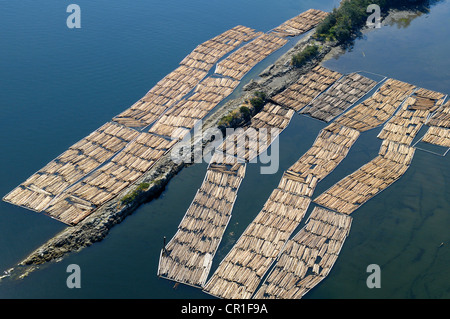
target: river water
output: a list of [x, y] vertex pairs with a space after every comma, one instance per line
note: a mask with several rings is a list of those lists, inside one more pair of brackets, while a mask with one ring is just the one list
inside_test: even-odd
[[[177, 65], [198, 44], [238, 24], [265, 31], [310, 8], [329, 11], [339, 2], [329, 0], [313, 1], [267, 0], [235, 1], [132, 1], [76, 1], [81, 9], [81, 29], [71, 30], [66, 27], [66, 4], [56, 0], [40, 1], [1, 1], [2, 36], [0, 40], [0, 94], [2, 151], [0, 193], [4, 195], [74, 143], [131, 105]], [[448, 298], [450, 282], [447, 266], [450, 260], [450, 188], [450, 158], [418, 150], [410, 168], [404, 177], [356, 211], [350, 234], [330, 275], [305, 298]], [[0, 298], [212, 298], [197, 289], [181, 285], [175, 288], [172, 282], [157, 277], [156, 273], [163, 236], [171, 238], [203, 179], [207, 165], [203, 163], [186, 168], [172, 180], [159, 198], [141, 207], [122, 223], [114, 227], [105, 240], [57, 262], [46, 265], [23, 280], [5, 280], [0, 283]], [[341, 72], [364, 71], [380, 74], [444, 93], [450, 93], [450, 63], [446, 55], [450, 48], [449, 2], [443, 1], [432, 7], [430, 13], [406, 19], [370, 32], [356, 42], [351, 52], [326, 62], [325, 66]], [[212, 272], [251, 220], [255, 217], [285, 170], [310, 147], [324, 123], [296, 114], [290, 124], [280, 137], [280, 169], [275, 175], [260, 175], [257, 163], [249, 165], [233, 211], [233, 215], [213, 264]], [[39, 214], [2, 202], [0, 206], [0, 271], [8, 269], [65, 227], [61, 223]], [[381, 141], [376, 138], [379, 129], [363, 134], [337, 169], [317, 186], [315, 196], [377, 155]], [[66, 285], [68, 264], [79, 264], [82, 273], [81, 289], [68, 289]], [[375, 263], [381, 266], [381, 289], [368, 289], [366, 266]], [[263, 62], [246, 80], [265, 67]]]

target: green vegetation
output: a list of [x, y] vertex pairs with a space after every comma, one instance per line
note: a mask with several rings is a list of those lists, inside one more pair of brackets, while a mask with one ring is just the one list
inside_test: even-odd
[[125, 205], [132, 203], [138, 196], [150, 187], [150, 184], [148, 183], [143, 182], [136, 187], [136, 189], [126, 195], [121, 199], [121, 203]]
[[266, 94], [263, 92], [258, 91], [254, 93], [254, 97], [250, 99], [249, 103], [253, 106], [255, 114], [259, 112], [262, 109], [266, 102]]
[[247, 103], [232, 111], [229, 114], [222, 117], [218, 123], [218, 127], [222, 129], [229, 127], [235, 128], [249, 121], [253, 115], [257, 113], [262, 109], [266, 102], [267, 97], [264, 92], [258, 91], [254, 93], [253, 97], [248, 100]]
[[334, 8], [330, 14], [317, 26], [314, 37], [321, 40], [336, 41], [341, 44], [347, 43], [357, 37], [360, 32], [360, 30], [366, 23], [367, 19], [371, 13], [366, 13], [367, 7], [371, 4], [379, 5], [382, 13], [383, 14], [387, 13], [388, 10], [392, 8], [410, 7], [413, 5], [429, 5], [430, 1], [424, 0], [343, 0], [339, 8]]
[[320, 50], [319, 46], [315, 45], [308, 45], [304, 50], [299, 53], [295, 54], [292, 58], [292, 65], [296, 67], [300, 67], [312, 59], [317, 56], [320, 51]]

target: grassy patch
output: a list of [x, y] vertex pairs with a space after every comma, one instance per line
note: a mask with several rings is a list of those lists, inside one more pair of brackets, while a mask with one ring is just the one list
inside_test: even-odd
[[292, 65], [296, 67], [300, 67], [304, 65], [305, 63], [309, 61], [315, 57], [319, 54], [320, 50], [319, 46], [315, 45], [308, 45], [304, 50], [292, 56]]
[[147, 190], [150, 186], [150, 184], [145, 182], [144, 182], [140, 184], [134, 189], [134, 190], [126, 195], [121, 199], [121, 203], [125, 205], [129, 204], [136, 200], [137, 197], [142, 193]]

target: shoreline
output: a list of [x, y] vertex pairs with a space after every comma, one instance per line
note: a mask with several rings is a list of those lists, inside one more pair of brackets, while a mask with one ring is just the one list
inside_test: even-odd
[[[32, 252], [15, 266], [7, 271], [5, 276], [0, 277], [0, 282], [3, 277], [23, 278], [44, 264], [59, 261], [69, 254], [77, 252], [91, 245], [104, 239], [108, 234], [110, 229], [130, 215], [143, 204], [156, 198], [164, 191], [165, 187], [182, 169], [191, 164], [177, 164], [172, 161], [169, 152], [161, 158], [157, 164], [132, 185], [128, 187], [113, 199], [101, 207], [76, 226], [67, 227]], [[225, 103], [207, 117], [203, 124], [205, 129], [216, 127], [218, 122], [222, 117], [240, 106], [257, 91], [264, 91], [269, 99], [293, 83], [302, 75], [306, 73], [317, 65], [329, 59], [338, 57], [346, 52], [340, 45], [330, 42], [320, 42], [312, 39], [311, 36], [316, 29], [312, 29], [291, 48], [256, 77], [243, 86], [242, 93], [237, 97]], [[318, 42], [323, 47], [319, 55], [298, 69], [290, 65], [291, 57], [311, 42]], [[130, 203], [126, 205], [121, 204], [121, 199], [134, 190], [140, 183], [150, 183], [149, 188], [142, 192]], [[202, 150], [209, 145], [208, 141], [202, 141]], [[414, 12], [413, 10], [397, 11], [398, 12]], [[390, 13], [383, 22], [390, 16]]]

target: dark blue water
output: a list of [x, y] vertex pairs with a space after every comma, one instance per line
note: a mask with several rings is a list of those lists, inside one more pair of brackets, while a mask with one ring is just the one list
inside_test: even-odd
[[[0, 133], [2, 144], [0, 194], [4, 195], [74, 143], [131, 105], [180, 62], [198, 44], [238, 24], [265, 31], [310, 8], [330, 11], [339, 1], [164, 1], [76, 1], [81, 8], [81, 29], [71, 30], [66, 27], [66, 8], [70, 1], [1, 1], [0, 74]], [[417, 151], [412, 166], [403, 179], [357, 211], [350, 235], [330, 276], [307, 296], [311, 298], [368, 297], [444, 298], [449, 296], [450, 279], [445, 269], [448, 262], [450, 239], [447, 229], [450, 225], [449, 159]], [[209, 298], [201, 291], [181, 285], [174, 290], [172, 282], [155, 277], [163, 235], [171, 239], [204, 176], [206, 164], [188, 167], [172, 180], [160, 198], [142, 207], [111, 231], [105, 240], [55, 263], [44, 266], [23, 280], [0, 282], [0, 298]], [[325, 64], [338, 71], [349, 72], [364, 69], [445, 93], [450, 92], [449, 63], [446, 55], [449, 49], [448, 1], [431, 8], [431, 13], [413, 19], [408, 27], [387, 26], [369, 33], [366, 38], [357, 41], [352, 52]], [[280, 174], [261, 176], [257, 166], [249, 166], [228, 228], [213, 267], [217, 264], [262, 206], [283, 172], [309, 148], [324, 123], [296, 115], [281, 137]], [[12, 267], [29, 253], [64, 228], [62, 224], [45, 216], [0, 202], [0, 271]], [[374, 130], [362, 136], [340, 168], [317, 188], [316, 194], [372, 158], [380, 146]], [[382, 288], [374, 292], [365, 286], [365, 266], [377, 262], [382, 268]], [[68, 289], [66, 267], [72, 263], [80, 265], [82, 273], [82, 289]], [[447, 246], [436, 249], [440, 242], [448, 242]]]

